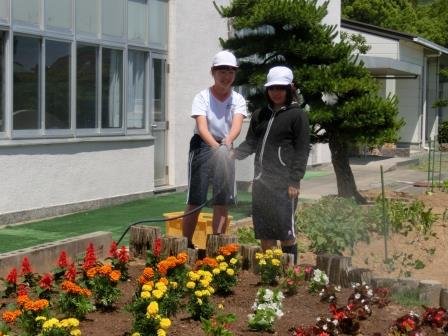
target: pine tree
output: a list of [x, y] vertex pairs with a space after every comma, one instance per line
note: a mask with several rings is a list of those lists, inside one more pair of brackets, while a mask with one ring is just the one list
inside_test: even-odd
[[372, 146], [397, 139], [402, 122], [398, 117], [397, 103], [394, 97], [383, 98], [377, 95], [378, 86], [365, 67], [353, 55], [357, 52], [366, 52], [366, 47], [361, 37], [357, 36], [351, 39], [344, 35], [336, 42], [337, 34], [334, 27], [322, 24], [322, 20], [327, 12], [327, 5], [317, 6], [317, 0], [234, 0], [227, 6], [216, 6], [222, 16], [229, 19], [235, 31], [234, 37], [221, 41], [223, 48], [233, 51], [240, 61], [236, 84], [248, 85], [259, 89], [249, 98], [251, 110], [259, 108], [263, 97], [262, 85], [265, 81], [267, 70], [276, 65], [286, 65], [292, 68], [296, 84], [300, 89], [306, 104], [310, 106], [309, 114], [313, 143], [328, 143], [336, 176], [339, 196], [346, 197], [353, 197], [361, 203], [363, 199], [359, 193], [349, 163], [349, 155], [351, 150], [359, 144]]

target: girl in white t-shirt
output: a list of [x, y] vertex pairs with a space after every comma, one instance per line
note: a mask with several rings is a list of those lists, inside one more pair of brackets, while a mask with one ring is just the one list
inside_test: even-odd
[[[225, 233], [228, 213], [228, 205], [234, 203], [235, 185], [235, 168], [233, 160], [218, 149], [222, 146], [226, 146], [229, 150], [240, 133], [243, 120], [247, 115], [246, 100], [239, 94], [231, 89], [238, 66], [234, 55], [228, 51], [221, 51], [214, 56], [211, 71], [214, 81], [213, 85], [197, 94], [193, 100], [191, 116], [196, 120], [195, 133], [190, 142], [189, 161], [189, 186], [186, 213], [190, 212], [206, 202], [208, 187], [211, 180], [213, 187], [213, 234]], [[189, 247], [193, 247], [192, 238], [197, 222], [200, 210], [184, 217], [183, 222], [183, 235], [188, 238]]]

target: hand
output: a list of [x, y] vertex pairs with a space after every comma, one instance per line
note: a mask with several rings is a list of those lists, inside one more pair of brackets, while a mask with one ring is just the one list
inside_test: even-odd
[[292, 186], [288, 186], [288, 194], [289, 198], [294, 199], [298, 197], [300, 192], [300, 189], [297, 187]]
[[232, 147], [232, 143], [226, 136], [223, 140], [222, 138], [221, 144], [224, 145], [229, 149], [233, 148]]

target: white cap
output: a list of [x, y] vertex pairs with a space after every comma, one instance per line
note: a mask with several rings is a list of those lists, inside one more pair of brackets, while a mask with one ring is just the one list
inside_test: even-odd
[[292, 71], [288, 68], [284, 66], [277, 66], [270, 69], [267, 76], [267, 83], [263, 86], [267, 87], [275, 85], [292, 85], [293, 75]]
[[236, 57], [230, 52], [226, 50], [218, 52], [213, 58], [212, 65], [212, 67], [223, 66], [238, 67]]

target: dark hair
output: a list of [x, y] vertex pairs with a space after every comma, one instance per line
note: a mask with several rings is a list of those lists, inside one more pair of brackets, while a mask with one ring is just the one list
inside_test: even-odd
[[[293, 101], [297, 101], [297, 98], [295, 86], [292, 84], [293, 85], [285, 86], [286, 93], [285, 102], [285, 106], [289, 106]], [[271, 105], [272, 106], [273, 105], [273, 101], [270, 98], [268, 92], [269, 87], [266, 87], [265, 92], [265, 96], [270, 106]]]

